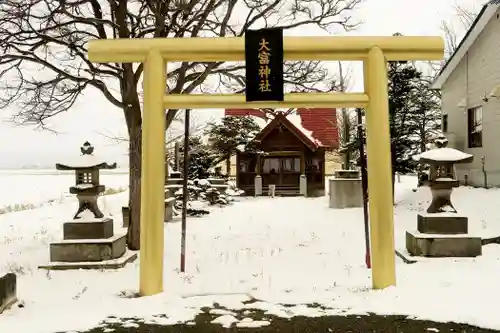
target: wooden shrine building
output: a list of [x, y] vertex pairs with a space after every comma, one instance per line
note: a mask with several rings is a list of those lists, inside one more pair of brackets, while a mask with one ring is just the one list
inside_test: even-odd
[[[237, 165], [236, 176], [237, 187], [245, 191], [246, 195], [255, 195], [257, 177], [261, 176], [262, 188], [262, 195], [267, 195], [270, 183], [276, 185], [276, 195], [293, 195], [322, 196], [325, 192], [325, 151], [326, 147], [318, 140], [312, 137], [309, 132], [295, 125], [282, 113], [276, 113], [275, 118], [263, 128], [261, 132], [243, 149], [237, 151], [236, 160]], [[303, 184], [305, 188], [301, 190], [301, 176]]]

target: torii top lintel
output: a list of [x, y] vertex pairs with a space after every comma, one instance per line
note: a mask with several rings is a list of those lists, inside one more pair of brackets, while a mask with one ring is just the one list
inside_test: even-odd
[[[382, 37], [372, 36], [368, 37], [356, 36], [326, 36], [322, 37], [284, 37], [284, 60], [315, 60], [322, 61], [349, 60], [354, 61], [367, 59], [370, 49], [377, 47], [381, 49], [387, 61], [438, 60], [444, 59], [444, 41], [442, 37], [428, 36], [386, 36]], [[89, 60], [93, 62], [101, 63], [120, 62], [125, 63], [144, 62], [148, 53], [153, 50], [158, 50], [164, 59], [171, 62], [189, 61], [196, 62], [239, 61], [245, 60], [245, 43], [243, 37], [214, 38], [210, 37], [193, 37], [191, 38], [155, 38], [133, 39], [106, 39], [90, 41], [88, 46]]]

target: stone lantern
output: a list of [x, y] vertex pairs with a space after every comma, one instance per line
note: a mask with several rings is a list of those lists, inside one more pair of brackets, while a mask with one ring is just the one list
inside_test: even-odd
[[409, 253], [414, 256], [443, 257], [474, 257], [482, 254], [481, 238], [472, 236], [468, 232], [468, 218], [458, 214], [451, 201], [451, 195], [453, 188], [459, 186], [459, 182], [456, 178], [455, 171], [455, 163], [471, 163], [474, 156], [455, 149], [447, 147], [448, 141], [444, 136], [439, 136], [435, 141], [435, 148], [414, 157], [415, 160], [430, 166], [428, 185], [432, 194], [432, 200], [426, 214], [417, 214], [417, 231], [413, 232], [407, 231], [406, 236], [406, 246]]
[[430, 165], [428, 182], [432, 195], [432, 201], [427, 210], [428, 213], [453, 212], [458, 213], [451, 202], [451, 197], [452, 189], [459, 186], [459, 182], [456, 178], [455, 171], [455, 164], [462, 163], [469, 163], [473, 161], [473, 155], [468, 154], [452, 148], [447, 148], [448, 141], [445, 137], [441, 135], [434, 141], [436, 148], [425, 152], [419, 155], [415, 158], [421, 163]]
[[80, 149], [82, 154], [73, 162], [66, 164], [56, 163], [56, 170], [75, 170], [75, 185], [70, 188], [70, 193], [76, 194], [79, 204], [78, 210], [74, 216], [74, 219], [80, 219], [80, 214], [87, 209], [93, 214], [95, 218], [102, 218], [104, 215], [97, 206], [97, 197], [105, 191], [105, 186], [99, 184], [99, 169], [116, 169], [117, 163], [109, 164], [96, 158], [97, 157], [93, 154], [94, 148], [87, 140]]
[[[110, 164], [94, 156], [94, 148], [89, 142], [85, 142], [81, 149], [81, 155], [72, 161], [64, 164], [60, 163], [56, 164], [57, 170], [70, 170], [75, 171], [75, 185], [70, 187], [70, 193], [77, 195], [79, 205], [78, 209], [72, 220], [63, 223], [63, 241], [50, 243], [50, 263], [39, 267], [44, 269], [117, 268], [121, 267], [137, 258], [137, 254], [126, 250], [126, 234], [124, 230], [118, 233], [114, 233], [114, 222], [112, 218], [104, 216], [97, 204], [98, 196], [105, 191], [105, 186], [100, 184], [99, 177], [99, 169], [116, 169], [116, 163]], [[81, 214], [86, 211], [92, 214]]]

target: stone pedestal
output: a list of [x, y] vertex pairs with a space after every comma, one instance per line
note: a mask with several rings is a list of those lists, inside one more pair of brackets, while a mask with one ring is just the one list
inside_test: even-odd
[[213, 185], [224, 185], [226, 184], [226, 180], [222, 178], [208, 178], [207, 180]]
[[362, 182], [360, 178], [355, 179], [345, 178], [337, 178], [329, 180], [329, 207], [338, 209], [347, 208], [362, 207], [363, 203]]
[[356, 179], [360, 177], [360, 172], [357, 170], [336, 170], [334, 173], [335, 178], [343, 178]]
[[221, 194], [225, 194], [229, 186], [226, 184], [212, 184], [211, 187], [212, 188], [216, 189]]
[[83, 239], [63, 240], [60, 242], [50, 244], [50, 260], [53, 262], [80, 262], [93, 261], [91, 262], [116, 259], [120, 258], [126, 251], [126, 234], [121, 235], [117, 235], [104, 239]]
[[262, 177], [259, 175], [258, 174], [255, 178], [254, 185], [255, 183], [255, 196], [261, 196], [262, 194]]
[[113, 225], [113, 220], [109, 218], [82, 219], [70, 220], [63, 225], [63, 241], [55, 242], [50, 244], [50, 263], [39, 267], [46, 269], [69, 269], [92, 268], [118, 268], [122, 267], [127, 263], [135, 260], [138, 257], [136, 253], [127, 252], [126, 245], [126, 233], [122, 232], [118, 234], [114, 234]]
[[13, 273], [9, 273], [0, 278], [0, 313], [10, 308], [17, 300], [17, 276]]
[[165, 186], [165, 198], [174, 197], [176, 192], [182, 189], [184, 185], [180, 184], [170, 184]]
[[183, 183], [183, 178], [169, 178], [166, 185], [182, 185]]
[[482, 245], [481, 238], [473, 236], [468, 233], [468, 218], [454, 213], [428, 213], [417, 215], [417, 231], [407, 231], [406, 236], [406, 247], [409, 254], [413, 256], [438, 257], [475, 257], [482, 254]]
[[164, 220], [165, 222], [169, 222], [173, 220], [173, 209], [176, 199], [172, 197], [170, 197], [165, 199], [165, 215]]
[[307, 179], [306, 175], [302, 174], [300, 177], [299, 185], [300, 193], [301, 195], [306, 196], [307, 196]]
[[169, 179], [182, 179], [182, 175], [180, 171], [172, 171], [171, 173], [170, 171]]
[[98, 219], [92, 220], [91, 221], [79, 219], [64, 223], [63, 228], [63, 236], [64, 240], [81, 239], [104, 239], [109, 238], [113, 236], [113, 220], [109, 218], [102, 218]]
[[420, 233], [429, 234], [468, 234], [468, 218], [454, 213], [428, 213], [424, 214], [417, 214], [417, 229]]

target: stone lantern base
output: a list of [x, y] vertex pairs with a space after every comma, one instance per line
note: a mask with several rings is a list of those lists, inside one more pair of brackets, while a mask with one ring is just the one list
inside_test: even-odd
[[137, 254], [132, 252], [128, 252], [126, 246], [126, 233], [114, 234], [113, 225], [113, 220], [109, 218], [94, 218], [92, 219], [77, 219], [66, 222], [63, 227], [63, 240], [56, 242], [50, 244], [50, 263], [38, 267], [45, 269], [79, 269], [83, 268], [92, 269], [100, 268], [113, 269], [120, 268], [137, 258]]
[[359, 207], [363, 207], [363, 197], [362, 180], [360, 177], [360, 172], [356, 170], [335, 170], [335, 178], [329, 179], [329, 207], [337, 209]]
[[482, 255], [482, 248], [481, 237], [477, 237], [473, 236], [468, 233], [468, 218], [454, 213], [430, 213], [426, 214], [419, 214], [417, 217], [417, 231], [406, 231], [406, 248], [409, 254], [413, 256], [436, 257], [474, 257]]

